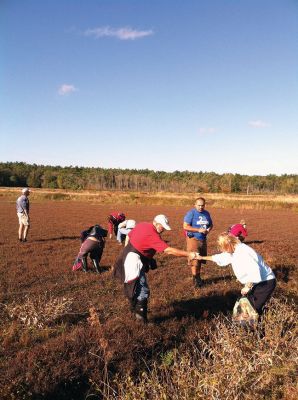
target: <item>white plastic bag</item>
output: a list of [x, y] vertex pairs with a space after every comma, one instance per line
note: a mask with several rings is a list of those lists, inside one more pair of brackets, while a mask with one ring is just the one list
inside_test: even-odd
[[255, 329], [257, 327], [259, 315], [252, 305], [247, 297], [243, 296], [243, 297], [239, 298], [236, 302], [233, 309], [233, 321], [234, 321], [240, 324], [241, 326]]

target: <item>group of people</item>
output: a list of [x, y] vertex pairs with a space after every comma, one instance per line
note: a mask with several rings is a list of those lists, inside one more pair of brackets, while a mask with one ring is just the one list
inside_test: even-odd
[[[170, 256], [185, 257], [190, 268], [195, 288], [200, 288], [204, 285], [201, 276], [201, 266], [210, 260], [220, 266], [231, 266], [236, 277], [243, 286], [240, 294], [247, 296], [257, 312], [261, 316], [265, 305], [275, 288], [276, 284], [276, 279], [272, 270], [265, 262], [261, 255], [244, 243], [248, 233], [245, 221], [241, 220], [239, 224], [232, 225], [227, 231], [219, 235], [217, 241], [220, 254], [207, 255], [207, 238], [213, 227], [213, 222], [210, 214], [205, 208], [206, 201], [202, 196], [195, 200], [194, 207], [186, 213], [183, 222], [183, 227], [186, 239], [186, 250], [170, 247], [160, 236], [166, 230], [171, 231], [168, 218], [162, 214], [155, 216], [152, 222], [138, 222], [127, 218], [123, 212], [113, 212], [108, 217], [108, 231], [96, 224], [81, 233], [81, 247], [72, 270], [80, 269], [87, 271], [87, 258], [89, 254], [96, 272], [100, 272], [100, 261], [105, 244], [106, 237], [112, 238], [114, 234], [119, 244], [124, 244], [124, 247], [120, 253], [114, 267], [114, 276], [124, 284], [124, 292], [130, 303], [130, 308], [136, 319], [146, 322], [147, 318], [148, 301], [150, 294], [147, 278], [148, 271], [157, 267], [154, 257], [156, 253], [163, 253]], [[21, 195], [17, 200], [17, 212], [19, 220], [19, 241], [26, 241], [29, 227], [29, 188], [24, 188]]]
[[195, 200], [194, 208], [188, 211], [184, 217], [183, 226], [186, 238], [186, 251], [171, 247], [166, 242], [162, 240], [160, 234], [166, 230], [171, 230], [168, 219], [165, 215], [159, 215], [155, 217], [152, 223], [143, 222], [138, 224], [129, 234], [129, 242], [119, 256], [115, 264], [114, 273], [124, 284], [124, 292], [130, 302], [131, 309], [137, 319], [147, 322], [147, 309], [150, 292], [147, 281], [146, 274], [149, 270], [157, 267], [153, 256], [159, 252], [180, 257], [186, 257], [192, 273], [195, 288], [200, 288], [203, 284], [201, 277], [201, 265], [210, 260], [220, 266], [226, 266], [231, 265], [236, 278], [244, 285], [240, 293], [247, 296], [260, 316], [276, 285], [276, 279], [271, 269], [264, 261], [261, 255], [250, 247], [243, 243], [247, 234], [246, 222], [243, 220], [229, 228], [229, 232], [225, 232], [219, 235], [217, 242], [220, 253], [211, 256], [207, 256], [207, 237], [214, 226], [210, 214], [205, 208], [205, 198], [200, 197]]

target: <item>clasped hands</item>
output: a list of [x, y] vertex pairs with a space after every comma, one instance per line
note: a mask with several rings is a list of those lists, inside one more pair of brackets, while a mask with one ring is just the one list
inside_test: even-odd
[[188, 258], [190, 261], [195, 260], [200, 260], [201, 258], [200, 254], [196, 252], [190, 252]]

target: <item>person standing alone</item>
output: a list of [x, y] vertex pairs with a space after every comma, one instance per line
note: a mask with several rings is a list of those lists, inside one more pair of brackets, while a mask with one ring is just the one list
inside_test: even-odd
[[16, 204], [17, 215], [18, 217], [19, 223], [18, 238], [20, 242], [26, 242], [30, 224], [29, 213], [29, 208], [30, 208], [28, 195], [29, 197], [30, 193], [30, 192], [29, 188], [25, 188], [23, 189], [22, 190], [22, 195], [17, 199]]
[[[195, 200], [194, 208], [187, 212], [184, 219], [183, 227], [186, 233], [186, 243], [187, 251], [192, 252], [198, 252], [202, 256], [207, 256], [207, 236], [213, 227], [213, 223], [209, 212], [205, 210], [205, 199], [202, 197], [200, 197]], [[191, 268], [193, 279], [193, 281], [195, 288], [200, 288], [203, 284], [201, 277], [201, 265], [207, 261], [201, 260], [193, 259], [195, 260], [188, 260], [188, 264]]]

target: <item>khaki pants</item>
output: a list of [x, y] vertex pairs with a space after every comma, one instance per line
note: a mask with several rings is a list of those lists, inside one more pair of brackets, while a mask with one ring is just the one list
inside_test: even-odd
[[[186, 237], [186, 245], [187, 251], [196, 252], [197, 252], [202, 256], [206, 256], [207, 254], [207, 244], [206, 240], [204, 241], [193, 238]], [[199, 267], [200, 270], [201, 263], [202, 264], [206, 264], [205, 260], [198, 261], [200, 260], [188, 260], [188, 265], [192, 267]]]

